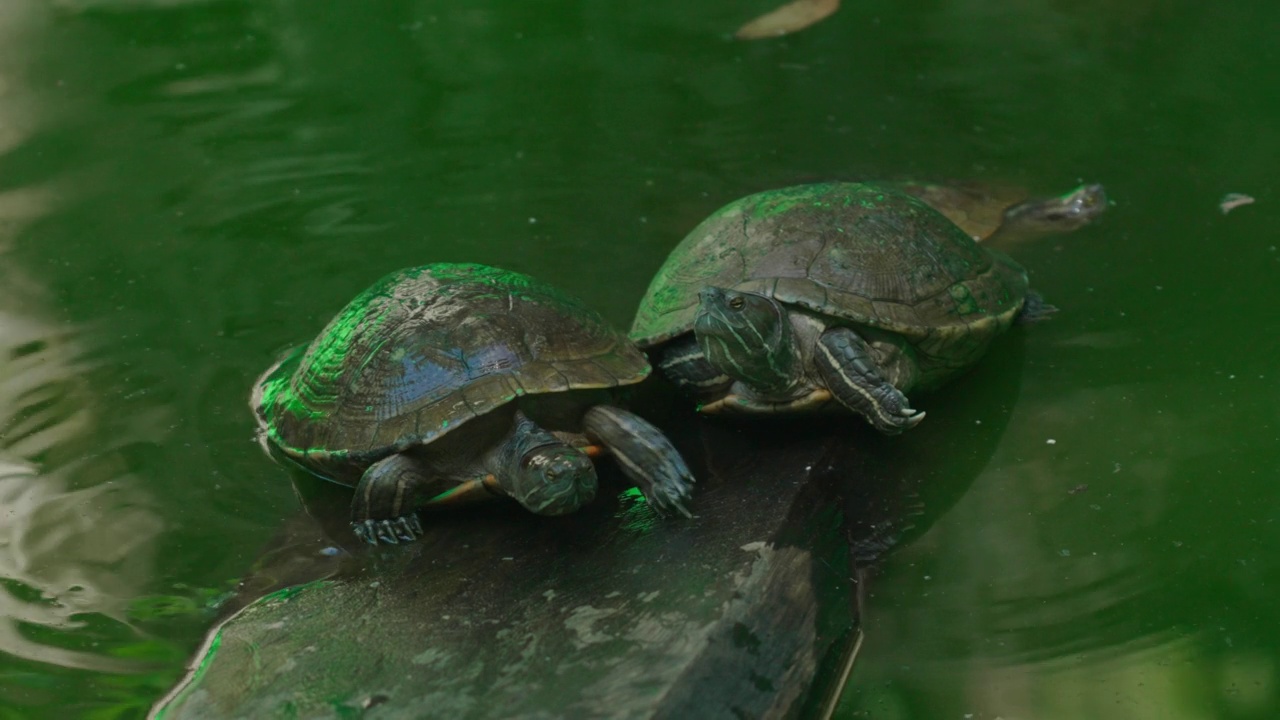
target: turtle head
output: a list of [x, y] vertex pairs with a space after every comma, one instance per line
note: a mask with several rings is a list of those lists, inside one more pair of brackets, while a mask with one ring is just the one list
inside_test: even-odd
[[585, 451], [566, 445], [546, 445], [529, 450], [521, 456], [518, 466], [507, 492], [530, 511], [544, 515], [559, 515], [572, 512], [584, 506], [594, 498], [598, 484], [594, 466]]
[[765, 393], [780, 393], [791, 389], [797, 382], [796, 355], [787, 311], [777, 300], [758, 294], [708, 286], [699, 292], [700, 301], [694, 323], [695, 336], [705, 358], [721, 372]]
[[1025, 202], [1008, 209], [1005, 214], [1005, 224], [1014, 226], [1021, 233], [1039, 234], [1071, 231], [1088, 224], [1107, 208], [1107, 198], [1103, 185], [1094, 183], [1082, 185], [1061, 196], [1040, 200]]

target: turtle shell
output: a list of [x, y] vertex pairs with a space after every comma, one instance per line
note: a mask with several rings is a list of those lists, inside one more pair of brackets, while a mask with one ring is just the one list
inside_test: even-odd
[[977, 243], [992, 237], [1006, 222], [1005, 211], [1032, 198], [1024, 189], [1011, 186], [990, 185], [964, 181], [944, 184], [910, 181], [897, 181], [884, 184], [920, 199], [942, 214], [972, 237]]
[[351, 301], [307, 347], [293, 351], [258, 379], [252, 401], [266, 439], [292, 459], [320, 472], [356, 469], [415, 444], [428, 443], [519, 396], [625, 385], [642, 381], [651, 370], [642, 353], [599, 315], [577, 300], [529, 276], [481, 265], [441, 263], [403, 270], [383, 278]]
[[692, 330], [700, 288], [714, 286], [759, 293], [849, 323], [860, 324], [904, 335], [929, 355], [953, 361], [981, 352], [989, 340], [1009, 325], [1024, 303], [1028, 284], [1025, 270], [1003, 254], [978, 246], [967, 233], [922, 201], [891, 186], [866, 183], [826, 183], [785, 188], [752, 195], [729, 204], [701, 223], [674, 249], [651, 283], [630, 332], [641, 348], [650, 348]]

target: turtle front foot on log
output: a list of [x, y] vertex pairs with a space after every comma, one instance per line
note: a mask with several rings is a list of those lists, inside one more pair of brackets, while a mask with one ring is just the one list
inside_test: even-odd
[[857, 333], [848, 328], [834, 328], [824, 332], [819, 341], [815, 361], [820, 374], [835, 398], [847, 407], [866, 418], [876, 429], [886, 434], [895, 435], [913, 427], [925, 418], [925, 413], [911, 408], [905, 395], [885, 379], [877, 368], [866, 343]]
[[689, 499], [695, 479], [678, 451], [658, 428], [636, 415], [612, 406], [598, 405], [588, 410], [583, 419], [584, 431], [591, 440], [605, 446], [615, 457], [622, 472], [641, 489], [651, 507], [662, 516], [676, 512], [687, 517], [693, 517], [685, 504]]
[[380, 543], [395, 544], [402, 542], [411, 542], [423, 535], [424, 531], [417, 514], [412, 514], [388, 520], [374, 520], [352, 521], [351, 526], [355, 535], [368, 544], [375, 545]]
[[394, 454], [373, 464], [365, 471], [357, 485], [352, 502], [351, 526], [355, 534], [369, 544], [411, 542], [423, 535], [423, 528], [415, 512], [422, 496], [432, 483], [419, 465], [404, 454]]

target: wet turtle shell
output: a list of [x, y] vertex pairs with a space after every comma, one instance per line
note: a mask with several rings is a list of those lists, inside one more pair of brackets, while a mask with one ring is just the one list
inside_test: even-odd
[[907, 180], [882, 183], [918, 198], [942, 214], [972, 237], [978, 243], [990, 238], [1006, 224], [1006, 211], [1032, 199], [1032, 195], [1024, 189], [1015, 186], [982, 184], [975, 182], [951, 182], [945, 184]]
[[481, 265], [439, 263], [400, 271], [385, 277], [351, 301], [307, 347], [293, 351], [265, 373], [256, 384], [252, 400], [265, 439], [287, 457], [331, 479], [353, 485], [363, 467], [417, 444], [429, 443], [522, 396], [627, 385], [641, 381], [651, 371], [644, 355], [597, 313], [553, 287], [525, 275]]
[[631, 337], [643, 348], [652, 348], [692, 330], [701, 288], [712, 286], [758, 293], [836, 320], [838, 324], [853, 324], [896, 333], [908, 339], [929, 365], [957, 368], [976, 362], [992, 339], [1011, 324], [1025, 302], [1028, 285], [1026, 270], [1004, 254], [979, 246], [970, 235], [927, 204], [887, 183], [823, 183], [767, 191], [732, 202], [701, 223], [674, 249], [649, 286], [631, 330]]

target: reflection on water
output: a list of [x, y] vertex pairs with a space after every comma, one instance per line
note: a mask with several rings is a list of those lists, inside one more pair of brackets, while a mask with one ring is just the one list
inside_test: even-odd
[[[108, 672], [138, 671], [147, 667], [144, 663], [99, 652], [85, 652], [57, 647], [68, 639], [81, 646], [85, 637], [59, 638], [60, 632], [92, 631], [86, 615], [99, 614], [105, 621], [127, 624], [126, 608], [150, 577], [153, 542], [162, 524], [154, 514], [133, 504], [119, 489], [104, 485], [79, 491], [59, 492], [57, 477], [42, 476], [29, 466], [6, 463], [0, 466], [0, 506], [8, 522], [0, 533], [0, 574], [8, 592], [0, 597], [0, 650], [15, 657], [67, 667]], [[56, 632], [32, 632], [34, 625]]]
[[[1235, 423], [1227, 406], [1209, 412], [1196, 401], [1200, 388], [1186, 386], [1153, 396], [1151, 385], [1119, 382], [1108, 387], [1065, 391], [1046, 383], [1029, 391], [984, 476], [949, 517], [895, 558], [869, 606], [866, 655], [875, 658], [847, 699], [847, 713], [882, 718], [928, 717], [940, 710], [974, 712], [976, 717], [1150, 718], [1270, 717], [1280, 685], [1280, 669], [1265, 651], [1267, 637], [1240, 634], [1239, 621], [1216, 620], [1225, 613], [1263, 619], [1275, 598], [1255, 590], [1267, 551], [1254, 541], [1224, 548], [1203, 521], [1214, 515], [1220, 472], [1204, 472], [1238, 445], [1231, 434], [1214, 431]], [[1267, 498], [1252, 520], [1261, 537], [1267, 537]], [[1198, 496], [1200, 512], [1184, 506]], [[982, 517], [978, 528], [960, 519]], [[1202, 479], [1189, 490], [1188, 476]]]
[[[129, 474], [120, 455], [122, 438], [158, 435], [154, 419], [139, 415], [122, 423], [103, 412], [93, 380], [99, 369], [82, 344], [81, 327], [58, 321], [46, 287], [9, 256], [22, 233], [60, 207], [66, 188], [57, 182], [0, 191], [0, 683], [9, 713], [51, 705], [69, 707], [49, 679], [60, 675], [96, 689], [100, 702], [123, 699], [121, 706], [136, 704], [127, 697], [154, 680], [129, 681], [130, 674], [156, 669], [157, 663], [173, 656], [176, 649], [134, 627], [129, 607], [148, 590], [154, 576], [158, 536], [164, 525], [136, 478]], [[11, 2], [0, 8], [0, 153], [20, 147], [48, 119], [34, 93], [24, 92], [23, 75], [6, 71], [22, 64], [24, 25], [38, 14], [32, 3]]]
[[[154, 572], [155, 540], [164, 525], [136, 480], [125, 471], [116, 445], [99, 412], [92, 383], [95, 368], [82, 350], [79, 330], [51, 321], [38, 305], [45, 292], [14, 263], [0, 263], [0, 518], [0, 652], [15, 658], [67, 668], [117, 673], [153, 668], [151, 658], [119, 653], [123, 648], [137, 649], [142, 636], [130, 628], [129, 607], [147, 588]], [[57, 201], [55, 192], [30, 190], [0, 194], [0, 252], [12, 237], [12, 233], [46, 213]], [[131, 418], [130, 429], [141, 437], [158, 429], [145, 418]]]

